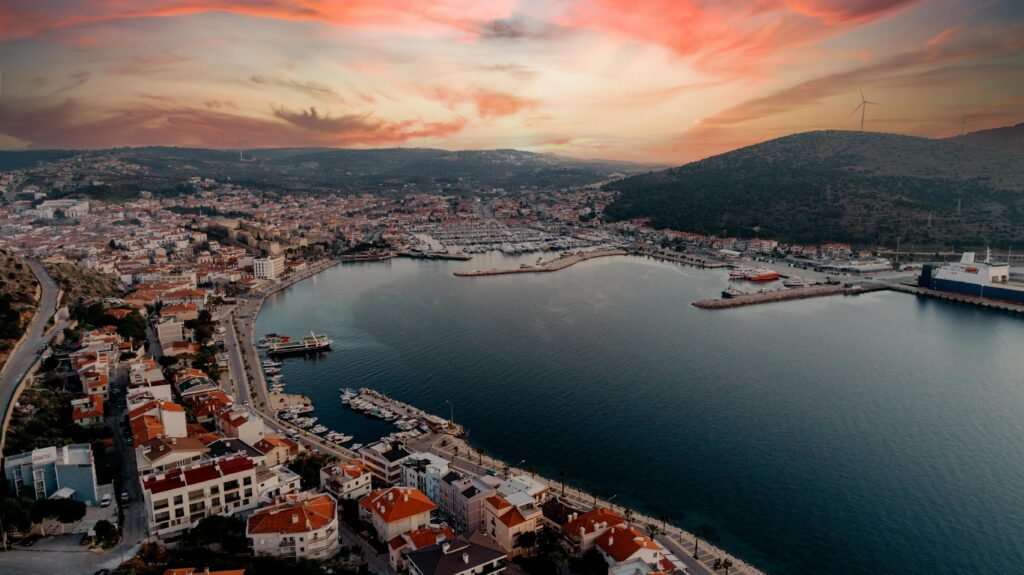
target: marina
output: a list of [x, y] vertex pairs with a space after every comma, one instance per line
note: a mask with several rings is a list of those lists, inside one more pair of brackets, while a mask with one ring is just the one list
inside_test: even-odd
[[453, 272], [456, 277], [471, 277], [526, 273], [538, 273], [559, 271], [584, 261], [596, 258], [623, 255], [628, 255], [628, 251], [621, 249], [605, 249], [593, 251], [572, 253], [546, 263], [530, 265], [524, 263], [518, 268], [480, 270], [474, 271], [463, 271]]

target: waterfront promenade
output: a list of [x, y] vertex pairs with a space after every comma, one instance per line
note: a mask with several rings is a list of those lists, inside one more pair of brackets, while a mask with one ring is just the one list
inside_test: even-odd
[[[431, 435], [412, 444], [418, 449], [436, 454], [450, 461], [453, 466], [469, 473], [483, 475], [492, 470], [502, 472], [507, 469], [509, 474], [529, 475], [547, 485], [552, 493], [556, 493], [571, 505], [585, 509], [609, 507], [625, 515], [626, 506], [615, 506], [612, 502], [566, 484], [513, 467], [502, 461], [481, 453], [463, 440], [446, 435]], [[716, 575], [720, 573], [712, 568], [716, 559], [730, 559], [733, 564], [729, 572], [741, 575], [765, 575], [762, 571], [723, 551], [712, 544], [701, 539], [697, 545], [698, 559], [693, 558], [695, 542], [694, 535], [663, 520], [645, 515], [634, 510], [631, 514], [630, 521], [642, 530], [651, 525], [658, 526], [661, 530], [656, 539], [686, 565], [690, 573], [696, 575]]]

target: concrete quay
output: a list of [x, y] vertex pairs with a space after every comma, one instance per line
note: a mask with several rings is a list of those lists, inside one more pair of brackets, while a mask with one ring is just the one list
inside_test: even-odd
[[675, 252], [644, 250], [633, 251], [634, 255], [650, 257], [654, 259], [698, 267], [702, 268], [713, 269], [732, 267], [732, 264], [722, 261]]
[[899, 283], [889, 284], [888, 288], [895, 291], [933, 298], [1008, 312], [1024, 314], [1024, 305], [1006, 301], [958, 293], [941, 291]]
[[837, 295], [857, 295], [891, 288], [885, 284], [869, 284], [847, 288], [839, 285], [818, 285], [780, 290], [749, 293], [728, 298], [714, 299], [704, 299], [693, 302], [693, 306], [703, 309], [726, 309], [768, 303]]
[[589, 252], [583, 252], [565, 256], [538, 266], [530, 266], [519, 268], [496, 269], [454, 272], [454, 276], [465, 277], [471, 277], [527, 273], [539, 273], [559, 271], [586, 260], [603, 257], [622, 255], [628, 255], [629, 251], [618, 249], [613, 249]]

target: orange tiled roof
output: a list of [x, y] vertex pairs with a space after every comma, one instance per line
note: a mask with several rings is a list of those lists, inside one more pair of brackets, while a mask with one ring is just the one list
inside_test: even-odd
[[262, 510], [255, 513], [248, 518], [248, 532], [252, 534], [259, 533], [300, 533], [320, 529], [332, 521], [335, 517], [336, 508], [334, 500], [329, 495], [323, 494], [307, 500], [291, 504], [286, 504]]
[[642, 549], [661, 550], [660, 546], [639, 530], [633, 527], [616, 526], [597, 539], [597, 544], [606, 554], [617, 562], [626, 561]]
[[573, 520], [566, 523], [563, 529], [566, 534], [572, 537], [578, 537], [581, 527], [588, 534], [592, 533], [598, 530], [597, 525], [605, 524], [609, 526], [619, 525], [625, 523], [625, 518], [607, 508], [601, 507], [580, 515]]
[[359, 501], [360, 505], [382, 518], [385, 522], [389, 523], [431, 511], [438, 508], [427, 496], [417, 489], [404, 487], [393, 487], [389, 489], [378, 489], [365, 496]]

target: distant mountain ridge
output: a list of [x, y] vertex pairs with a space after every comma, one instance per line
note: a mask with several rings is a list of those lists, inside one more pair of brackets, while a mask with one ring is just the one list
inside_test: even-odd
[[909, 245], [934, 246], [1024, 243], [1024, 153], [990, 149], [958, 142], [870, 132], [816, 131], [783, 137], [663, 171], [626, 178], [606, 186], [622, 193], [605, 211], [611, 219], [650, 218], [652, 225], [702, 233], [743, 237], [762, 236], [786, 242], [812, 243], [844, 241], [865, 245], [892, 245], [899, 238]]
[[947, 139], [955, 142], [989, 148], [1024, 152], [1024, 122], [1015, 125], [972, 132]]
[[426, 148], [353, 149], [347, 148], [282, 148], [243, 150], [221, 150], [154, 146], [101, 150], [0, 152], [0, 169], [30, 168], [38, 161], [54, 160], [72, 156], [113, 156], [120, 160], [147, 168], [147, 174], [134, 177], [98, 172], [92, 175], [106, 183], [100, 188], [87, 188], [82, 193], [104, 199], [118, 200], [133, 197], [141, 189], [176, 194], [187, 190], [180, 184], [190, 177], [199, 176], [260, 188], [302, 192], [385, 193], [432, 192], [470, 194], [497, 188], [513, 191], [521, 189], [554, 189], [598, 183], [623, 174], [635, 174], [649, 170], [652, 166], [611, 160], [585, 160], [551, 154], [507, 149], [454, 151]]

